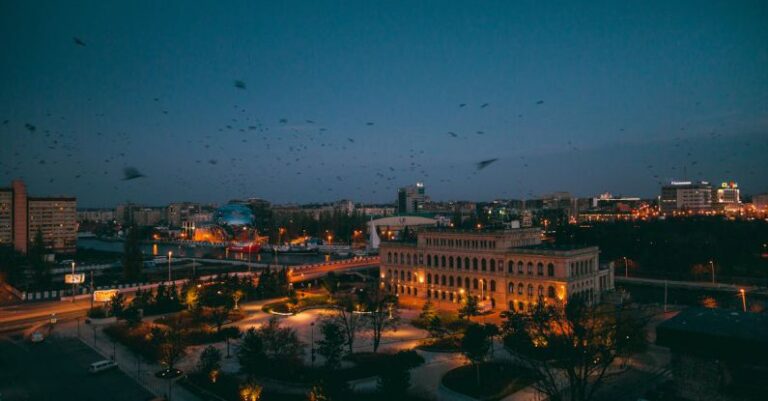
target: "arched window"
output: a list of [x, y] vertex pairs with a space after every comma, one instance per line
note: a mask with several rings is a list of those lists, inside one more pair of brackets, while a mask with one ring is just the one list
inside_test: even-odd
[[449, 268], [453, 269], [454, 267], [454, 260], [453, 256], [450, 256], [448, 259], [449, 264]]
[[496, 290], [496, 284], [495, 280], [491, 280], [490, 283], [490, 290], [491, 292], [495, 292]]
[[527, 267], [527, 273], [528, 275], [532, 275], [533, 273], [533, 264], [532, 262], [528, 262]]
[[509, 282], [508, 285], [508, 293], [513, 294], [514, 294], [515, 286], [513, 282]]
[[427, 282], [428, 284], [432, 284], [432, 276], [431, 274], [427, 274]]
[[405, 255], [401, 253], [400, 256], [400, 264], [405, 264], [405, 259], [404, 257]]
[[393, 254], [394, 258], [394, 262], [396, 265], [399, 261], [398, 257], [398, 253], [396, 252]]
[[510, 274], [514, 274], [514, 261], [509, 261], [507, 267], [507, 273]]
[[462, 287], [462, 278], [459, 276], [457, 276], [456, 279], [456, 286], [460, 288]]
[[400, 271], [400, 280], [403, 281], [405, 280], [405, 271]]
[[486, 271], [487, 266], [486, 265], [486, 259], [484, 258], [482, 259], [481, 260], [481, 269], [482, 271]]
[[473, 279], [473, 289], [477, 290], [478, 288], [478, 279], [474, 278], [476, 279]]
[[543, 298], [544, 294], [544, 287], [541, 285], [539, 285], [537, 289], [537, 295], [539, 298]]
[[441, 258], [441, 267], [444, 268], [446, 267], [446, 257], [443, 255]]
[[523, 262], [522, 261], [518, 261], [517, 268], [518, 266], [518, 274], [523, 274], [524, 272], [523, 266], [524, 266]]
[[454, 278], [453, 276], [449, 276], [449, 285], [450, 287], [454, 287]]
[[411, 265], [411, 255], [410, 253], [405, 256], [407, 256], [406, 259], [408, 265]]
[[547, 275], [551, 277], [552, 276], [554, 276], [554, 265], [551, 263], [550, 262], [547, 266]]
[[553, 286], [549, 286], [547, 290], [547, 294], [548, 298], [553, 299], [554, 299], [556, 295], [555, 294], [555, 289]]
[[478, 260], [477, 258], [473, 258], [472, 265], [473, 270], [477, 271], [478, 269]]
[[491, 272], [495, 272], [496, 270], [496, 261], [492, 259], [490, 261], [490, 270]]
[[414, 296], [418, 296], [418, 290], [415, 286], [413, 289], [413, 294]]
[[462, 259], [459, 257], [457, 257], [456, 260], [456, 267], [457, 269], [461, 269], [462, 267]]
[[427, 256], [427, 266], [430, 267], [432, 266], [432, 257], [429, 253]]
[[392, 263], [392, 254], [393, 253], [389, 252], [387, 254], [387, 261], [388, 263]]
[[464, 268], [465, 270], [469, 270], [470, 266], [470, 262], [468, 257], [465, 257], [464, 260]]
[[533, 295], [533, 286], [532, 284], [528, 284], [527, 291], [527, 295], [530, 297], [534, 296]]
[[441, 285], [444, 286], [446, 285], [446, 277], [447, 276], [443, 275], [441, 277]]
[[432, 291], [433, 290], [429, 289], [427, 291], [427, 298], [431, 298], [432, 296]]
[[464, 280], [465, 287], [468, 291], [470, 288], [470, 278], [468, 277], [467, 276]]
[[543, 267], [544, 269], [543, 263], [539, 262], [537, 265], [537, 275], [542, 276], [543, 276], [544, 272], [543, 271]]
[[407, 274], [407, 281], [412, 281], [412, 275], [410, 271], [408, 271]]
[[523, 283], [519, 283], [518, 286], [518, 294], [521, 295], [523, 294], [524, 289], [524, 285]]

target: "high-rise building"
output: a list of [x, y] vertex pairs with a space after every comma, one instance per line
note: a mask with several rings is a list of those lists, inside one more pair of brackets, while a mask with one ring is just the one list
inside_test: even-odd
[[683, 181], [672, 181], [669, 185], [664, 185], [661, 189], [660, 208], [661, 214], [670, 214], [677, 211], [698, 211], [710, 209], [712, 206], [712, 187], [709, 182], [703, 181], [699, 182]]
[[72, 197], [28, 197], [24, 182], [20, 180], [14, 180], [10, 188], [0, 188], [0, 245], [12, 245], [19, 252], [26, 253], [35, 236], [40, 232], [47, 248], [54, 252], [61, 253], [68, 253], [76, 251], [77, 225], [76, 198]]
[[181, 202], [179, 203], [172, 203], [168, 205], [166, 221], [170, 227], [182, 227], [184, 222], [186, 222], [191, 216], [200, 212], [202, 207], [197, 203], [185, 202]]
[[426, 200], [424, 183], [418, 182], [414, 185], [400, 188], [398, 192], [398, 213], [402, 214], [413, 213], [420, 213]]

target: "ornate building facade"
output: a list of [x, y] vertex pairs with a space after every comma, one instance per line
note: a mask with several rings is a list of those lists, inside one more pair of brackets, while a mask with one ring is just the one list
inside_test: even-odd
[[442, 303], [460, 304], [468, 296], [476, 297], [486, 309], [527, 311], [538, 302], [564, 302], [578, 295], [589, 302], [599, 302], [603, 293], [614, 289], [612, 268], [599, 266], [599, 249], [595, 247], [566, 247], [543, 244], [541, 240], [541, 230], [537, 228], [520, 228], [500, 231], [467, 231], [447, 229], [427, 229], [419, 231], [415, 242], [381, 242], [381, 281], [388, 291], [395, 293], [400, 297], [432, 300], [439, 308]]

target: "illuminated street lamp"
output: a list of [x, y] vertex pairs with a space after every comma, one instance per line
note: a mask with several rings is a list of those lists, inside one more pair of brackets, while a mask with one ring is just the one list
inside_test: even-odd
[[623, 257], [623, 258], [625, 266], [625, 278], [629, 277], [628, 276], [628, 260], [626, 256]]
[[714, 264], [712, 260], [709, 260], [710, 268], [711, 266], [712, 280], [712, 284], [715, 284], [715, 269]]
[[171, 261], [173, 252], [169, 250], [168, 255], [168, 281], [170, 282], [172, 281], [171, 270]]
[[746, 302], [745, 293], [745, 289], [741, 288], [739, 291], [742, 298], [743, 312], [746, 312]]

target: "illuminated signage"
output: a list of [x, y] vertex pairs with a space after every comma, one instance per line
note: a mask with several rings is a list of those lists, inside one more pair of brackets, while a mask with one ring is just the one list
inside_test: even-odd
[[120, 292], [116, 289], [112, 289], [110, 290], [98, 290], [93, 292], [93, 298], [94, 302], [108, 302], [115, 296]]
[[81, 284], [85, 282], [85, 274], [81, 273], [79, 274], [66, 274], [65, 277], [65, 283], [68, 284]]

